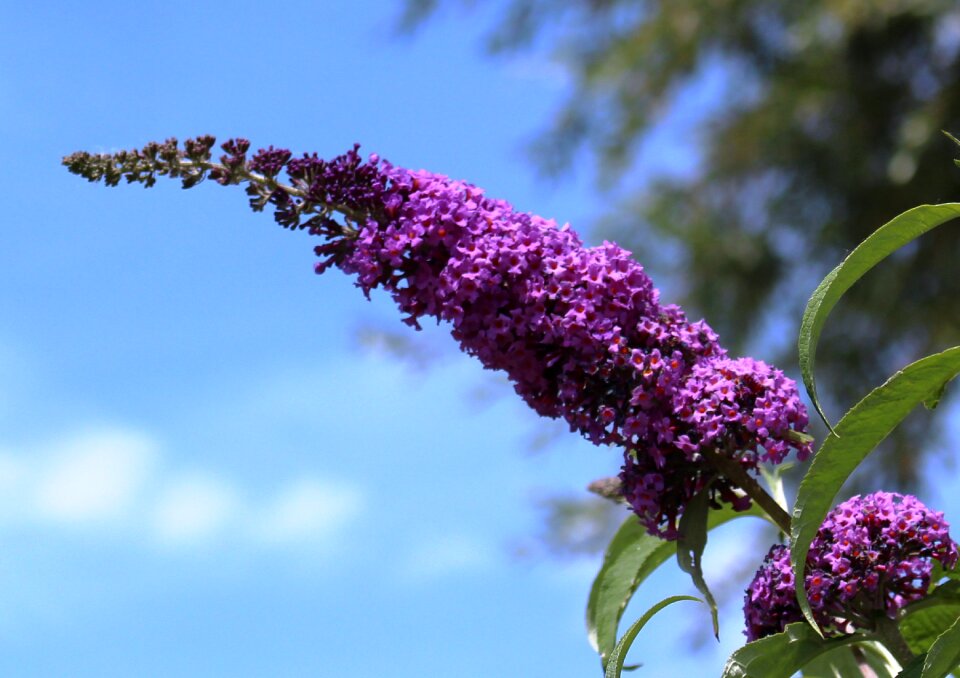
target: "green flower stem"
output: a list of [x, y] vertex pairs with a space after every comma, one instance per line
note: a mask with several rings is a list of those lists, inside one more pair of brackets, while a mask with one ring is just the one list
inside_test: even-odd
[[715, 450], [704, 450], [700, 451], [706, 462], [740, 488], [759, 506], [763, 509], [784, 534], [790, 534], [791, 526], [791, 517], [762, 486], [735, 460], [730, 458]]
[[916, 657], [910, 649], [900, 632], [898, 622], [883, 615], [876, 617], [875, 624], [875, 631], [877, 639], [886, 647], [902, 666], [905, 666]]

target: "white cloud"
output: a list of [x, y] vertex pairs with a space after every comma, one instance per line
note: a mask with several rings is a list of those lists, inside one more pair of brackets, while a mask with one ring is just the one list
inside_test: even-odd
[[246, 501], [251, 492], [223, 479], [209, 469], [185, 470], [167, 468], [163, 462], [159, 443], [143, 432], [117, 427], [103, 427], [70, 435], [50, 444], [21, 449], [0, 446], [0, 529], [26, 525], [35, 530], [46, 524], [66, 529], [104, 530], [140, 541], [143, 536], [157, 545], [181, 550], [226, 541], [263, 548], [285, 545], [304, 546], [330, 545], [341, 529], [357, 517], [363, 508], [363, 494], [355, 485], [308, 476], [289, 480], [266, 502]]
[[117, 429], [109, 429], [84, 433], [57, 443], [49, 452], [46, 460], [37, 473], [35, 491], [36, 506], [41, 517], [57, 522], [68, 523], [85, 523], [119, 519], [128, 515], [151, 473], [156, 455], [154, 442], [143, 434]]
[[314, 478], [306, 478], [296, 482], [281, 491], [272, 503], [264, 509], [254, 528], [254, 534], [262, 540], [276, 543], [281, 542], [290, 543], [314, 541], [330, 537], [358, 513], [362, 504], [361, 494], [357, 488], [345, 484], [319, 480]]
[[161, 493], [153, 510], [152, 525], [155, 535], [164, 543], [185, 543], [209, 539], [224, 531], [236, 516], [240, 503], [235, 490], [225, 483], [214, 478], [197, 475], [174, 481]]

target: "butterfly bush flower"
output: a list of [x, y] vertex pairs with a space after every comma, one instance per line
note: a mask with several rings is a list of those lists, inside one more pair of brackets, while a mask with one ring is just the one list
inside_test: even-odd
[[[678, 306], [662, 304], [649, 276], [627, 251], [610, 242], [588, 249], [569, 226], [513, 209], [507, 202], [487, 197], [481, 188], [439, 175], [397, 167], [373, 155], [364, 161], [356, 148], [329, 161], [308, 154], [295, 159], [288, 150], [267, 148], [247, 159], [248, 141], [228, 140], [219, 163], [209, 161], [213, 137], [200, 137], [179, 149], [175, 140], [109, 156], [76, 154], [63, 160], [74, 172], [115, 185], [122, 178], [151, 185], [156, 174], [180, 177], [188, 188], [207, 176], [222, 184], [246, 182], [253, 209], [275, 208], [275, 219], [286, 228], [304, 228], [325, 241], [316, 247], [318, 274], [333, 266], [353, 275], [365, 294], [378, 287], [390, 292], [410, 325], [418, 328], [425, 317], [447, 322], [462, 349], [491, 369], [505, 370], [520, 397], [540, 415], [562, 419], [594, 443], [623, 448], [622, 493], [650, 533], [676, 538], [677, 522], [687, 501], [705, 487], [717, 501], [745, 510], [751, 501], [704, 460], [703, 451], [716, 450], [753, 472], [761, 461], [779, 463], [793, 449], [802, 460], [810, 453], [810, 440], [800, 435], [808, 421], [793, 381], [760, 361], [729, 358], [706, 322], [688, 320]], [[285, 169], [289, 183], [276, 179]]]
[[[877, 492], [861, 498], [858, 494], [829, 512], [813, 541], [806, 561], [805, 588], [816, 619], [820, 627], [835, 634], [850, 632], [855, 628], [872, 628], [878, 615], [894, 619], [903, 607], [924, 597], [929, 588], [934, 559], [948, 570], [957, 564], [958, 551], [942, 513], [930, 510], [914, 496]], [[770, 550], [746, 592], [744, 607], [747, 639], [752, 641], [783, 630], [787, 624], [803, 619], [795, 594], [794, 574], [790, 562], [790, 550], [784, 545], [775, 545]]]

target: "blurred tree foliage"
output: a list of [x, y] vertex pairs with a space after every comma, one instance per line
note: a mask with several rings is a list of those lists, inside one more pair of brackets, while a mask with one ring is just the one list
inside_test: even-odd
[[[691, 316], [706, 316], [732, 354], [750, 350], [787, 367], [797, 364], [793, 341], [802, 307], [816, 283], [859, 241], [895, 215], [920, 203], [960, 200], [960, 175], [951, 161], [957, 149], [939, 130], [960, 131], [960, 6], [952, 0], [506, 0], [488, 36], [492, 52], [549, 50], [571, 80], [570, 94], [533, 145], [534, 157], [542, 171], [558, 176], [588, 158], [595, 161], [602, 184], [623, 196], [601, 221], [598, 235], [610, 237], [632, 250]], [[960, 233], [948, 226], [928, 235], [855, 287], [829, 324], [818, 353], [818, 383], [833, 418], [906, 363], [960, 340]], [[694, 144], [698, 154], [695, 172], [654, 176], [635, 163], [638, 150], [664, 116], [682, 113], [689, 91], [709, 75], [722, 84], [703, 106]], [[937, 446], [935, 421], [922, 414], [910, 420], [875, 458], [866, 483], [871, 488], [910, 490], [920, 481], [922, 453]], [[406, 0], [404, 21], [413, 27], [436, 10], [440, 0]]]

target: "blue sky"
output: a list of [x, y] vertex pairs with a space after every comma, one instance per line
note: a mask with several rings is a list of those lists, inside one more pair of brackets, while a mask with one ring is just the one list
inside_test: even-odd
[[[598, 662], [584, 638], [583, 609], [597, 561], [517, 560], [510, 547], [539, 529], [534, 498], [549, 492], [581, 492], [587, 481], [617, 472], [617, 454], [567, 436], [542, 455], [528, 453], [529, 436], [543, 424], [509, 396], [509, 387], [452, 350], [440, 328], [413, 338], [438, 357], [427, 371], [357, 344], [359, 327], [399, 328], [397, 313], [382, 296], [368, 302], [338, 271], [315, 277], [311, 242], [247, 211], [244, 194], [209, 184], [184, 193], [175, 184], [107, 189], [68, 175], [58, 160], [71, 150], [112, 151], [167, 137], [209, 133], [333, 156], [356, 141], [396, 163], [468, 179], [525, 210], [584, 225], [602, 208], [585, 170], [558, 187], [538, 183], [520, 150], [565, 91], [563, 75], [548, 62], [528, 58], [491, 61], [479, 49], [482, 15], [445, 15], [411, 39], [393, 34], [397, 2], [200, 3], [5, 3], [0, 58], [0, 179], [6, 196], [0, 267], [0, 483], [0, 673], [7, 676], [502, 676], [597, 676]], [[634, 647], [645, 676], [714, 675], [741, 638], [737, 599], [725, 608], [723, 642], [691, 654], [686, 631], [702, 612], [676, 605], [656, 619]], [[717, 578], [735, 572], [753, 532], [734, 525], [713, 536], [706, 567]], [[659, 573], [628, 615], [691, 586], [672, 572]], [[670, 127], [643, 154], [661, 166], [684, 167]], [[469, 394], [481, 387], [505, 395], [479, 405]]]

